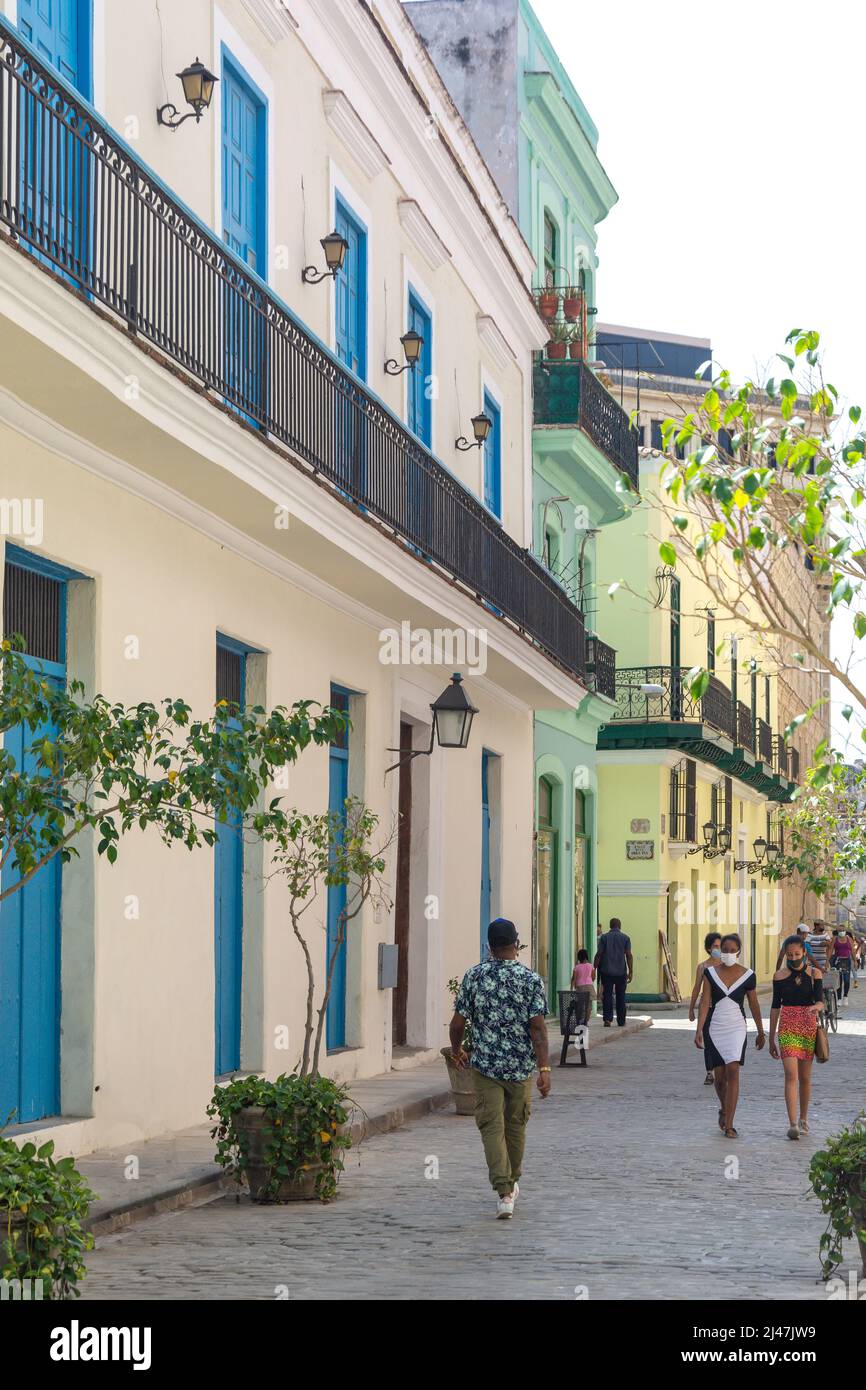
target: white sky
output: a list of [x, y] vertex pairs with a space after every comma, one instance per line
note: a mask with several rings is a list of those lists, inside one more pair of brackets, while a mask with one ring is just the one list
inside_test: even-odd
[[[599, 230], [598, 304], [600, 321], [710, 338], [716, 360], [742, 375], [771, 360], [791, 327], [817, 328], [827, 346], [826, 373], [845, 400], [866, 405], [866, 337], [864, 331], [866, 252], [866, 187], [862, 71], [866, 42], [866, 7], [857, 0], [729, 0], [719, 8], [689, 0], [531, 0], [599, 131], [599, 155], [620, 199]], [[837, 743], [842, 747], [848, 727], [838, 713], [848, 696], [833, 700]], [[843, 651], [844, 632], [834, 631], [834, 651]], [[859, 738], [853, 739], [852, 757], [866, 752]]]

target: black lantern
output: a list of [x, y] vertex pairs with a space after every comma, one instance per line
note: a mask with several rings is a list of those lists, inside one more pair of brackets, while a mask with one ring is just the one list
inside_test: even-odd
[[730, 827], [724, 826], [718, 830], [718, 843], [719, 847], [724, 854], [730, 851], [732, 835]]
[[760, 836], [753, 841], [753, 849], [756, 861], [759, 863], [764, 860], [768, 848], [766, 840]]
[[714, 822], [708, 821], [702, 827], [705, 845], [709, 848], [715, 845], [717, 830]]
[[193, 116], [198, 124], [211, 103], [215, 84], [218, 80], [196, 56], [195, 62], [175, 75], [181, 80], [185, 99], [192, 110], [180, 118], [177, 109], [172, 103], [168, 103], [157, 109], [157, 122], [175, 131], [186, 120]]
[[434, 735], [438, 740], [440, 747], [449, 748], [463, 748], [467, 747], [474, 717], [478, 711], [470, 702], [463, 687], [461, 674], [455, 672], [448, 687], [432, 705]]
[[424, 344], [424, 338], [414, 330], [410, 330], [401, 337], [401, 342], [406, 360], [404, 366], [400, 367], [395, 359], [389, 359], [385, 364], [385, 370], [388, 374], [396, 376], [415, 368], [420, 359]]
[[777, 862], [781, 853], [781, 847], [773, 843], [768, 843], [766, 847], [766, 856], [767, 862], [770, 867], [774, 866]]
[[313, 265], [306, 266], [302, 272], [302, 279], [305, 283], [314, 284], [326, 279], [329, 275], [335, 279], [344, 264], [346, 255], [348, 251], [348, 242], [335, 230], [320, 240], [325, 256], [326, 267], [325, 271], [320, 271]]
[[472, 422], [474, 437], [474, 443], [470, 442], [463, 435], [455, 443], [455, 447], [462, 451], [470, 450], [475, 447], [480, 448], [484, 445], [492, 428], [493, 422], [486, 414], [482, 413], [472, 418]]

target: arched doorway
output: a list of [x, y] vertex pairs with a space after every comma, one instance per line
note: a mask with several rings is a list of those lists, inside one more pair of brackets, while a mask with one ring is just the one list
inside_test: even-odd
[[574, 890], [574, 934], [572, 958], [572, 965], [576, 957], [577, 951], [587, 945], [587, 923], [586, 919], [589, 863], [586, 818], [587, 807], [584, 793], [576, 788], [575, 793], [574, 820], [573, 862]]

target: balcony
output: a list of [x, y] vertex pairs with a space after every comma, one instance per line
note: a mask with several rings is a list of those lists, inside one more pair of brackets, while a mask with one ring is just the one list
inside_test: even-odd
[[536, 427], [565, 426], [580, 429], [629, 482], [636, 492], [639, 488], [638, 433], [630, 423], [628, 415], [598, 379], [585, 361], [559, 361], [544, 360], [536, 362], [533, 377], [534, 401], [534, 422]]
[[616, 699], [616, 651], [595, 635], [588, 635], [586, 641], [586, 669], [591, 688], [598, 694], [612, 700]]
[[271, 445], [282, 446], [284, 463], [324, 481], [367, 520], [391, 533], [415, 560], [439, 569], [571, 676], [581, 681], [585, 666], [584, 620], [579, 610], [539, 562], [507, 534], [487, 510], [307, 328], [279, 298], [162, 184], [78, 94], [41, 61], [8, 23], [0, 17], [0, 234], [57, 276], [63, 285], [136, 339], [150, 353]]
[[[788, 761], [779, 753], [779, 744], [784, 749], [784, 740], [762, 720], [757, 721], [758, 749], [754, 747], [751, 711], [742, 701], [735, 702], [728, 687], [713, 674], [702, 697], [694, 698], [687, 681], [687, 668], [653, 667], [620, 668], [615, 674], [615, 711], [599, 733], [599, 749], [649, 748], [676, 749], [719, 768], [723, 772], [756, 787], [771, 800], [787, 800], [791, 793]], [[661, 693], [645, 694], [640, 686], [661, 687]], [[772, 755], [768, 761], [762, 756], [768, 737]]]

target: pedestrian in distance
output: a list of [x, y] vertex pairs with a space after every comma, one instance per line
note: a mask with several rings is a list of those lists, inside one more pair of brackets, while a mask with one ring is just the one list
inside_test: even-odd
[[[802, 922], [797, 925], [795, 930], [798, 937], [802, 940], [807, 957], [811, 960], [811, 950], [809, 944], [810, 931], [807, 924]], [[786, 950], [785, 943], [788, 938], [783, 939], [778, 954], [775, 969], [777, 971], [783, 968]]]
[[630, 938], [622, 931], [621, 922], [618, 918], [611, 918], [609, 930], [598, 943], [593, 965], [599, 971], [602, 987], [602, 1003], [603, 1023], [605, 1028], [612, 1027], [615, 999], [617, 1024], [622, 1028], [626, 1022], [626, 986], [633, 980], [633, 960]]
[[461, 1069], [469, 1063], [462, 1044], [467, 1021], [472, 1024], [472, 1068], [476, 1099], [475, 1118], [482, 1140], [491, 1184], [497, 1194], [497, 1219], [512, 1218], [519, 1187], [531, 1103], [533, 1071], [537, 1068], [537, 1087], [542, 1099], [550, 1093], [551, 1081], [546, 1020], [547, 1004], [543, 979], [517, 960], [520, 943], [514, 922], [497, 918], [488, 928], [489, 959], [471, 968], [461, 981], [449, 1030], [453, 1065]]
[[[695, 980], [689, 1004], [689, 1021], [693, 1023], [696, 1019], [696, 1009], [703, 982], [704, 971], [709, 965], [719, 962], [721, 955], [720, 943], [722, 935], [716, 931], [707, 934], [704, 941], [704, 949], [707, 957], [698, 963], [696, 970]], [[714, 1084], [714, 1075], [712, 1070], [706, 1070], [704, 1085], [710, 1086]]]
[[705, 968], [695, 1045], [704, 1049], [706, 1070], [713, 1070], [716, 1091], [720, 1104], [717, 1122], [727, 1138], [739, 1138], [733, 1123], [739, 1096], [740, 1070], [745, 1061], [747, 1033], [744, 1003], [748, 1002], [757, 1031], [756, 1046], [759, 1051], [765, 1045], [765, 1036], [756, 990], [757, 981], [754, 971], [738, 963], [743, 943], [735, 932], [721, 936], [721, 960]]
[[784, 943], [784, 966], [774, 974], [769, 1031], [769, 1051], [771, 1057], [783, 1062], [785, 1100], [789, 1123], [787, 1135], [790, 1140], [799, 1140], [801, 1133], [809, 1134], [808, 1113], [811, 1094], [811, 1076], [819, 1014], [823, 1006], [822, 972], [812, 964], [799, 935], [791, 935]]
[[814, 965], [823, 973], [827, 968], [831, 957], [834, 940], [828, 925], [823, 919], [816, 918], [813, 931], [807, 939], [807, 949]]
[[578, 995], [577, 1026], [586, 1026], [589, 1022], [592, 1001], [595, 997], [594, 984], [596, 977], [596, 971], [589, 959], [589, 955], [587, 949], [581, 948], [577, 954], [577, 958], [572, 975], [572, 991]]
[[842, 1006], [849, 1007], [849, 995], [851, 984], [854, 955], [852, 939], [845, 928], [841, 928], [833, 934], [834, 942], [831, 957], [830, 964], [840, 972], [841, 1000]]

